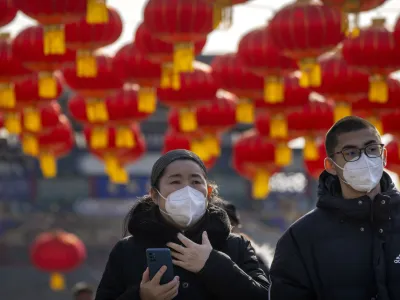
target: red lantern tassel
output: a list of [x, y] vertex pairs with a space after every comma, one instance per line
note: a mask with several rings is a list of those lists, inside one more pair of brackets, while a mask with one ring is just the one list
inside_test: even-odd
[[40, 164], [41, 169], [44, 177], [47, 178], [54, 178], [57, 174], [57, 164], [56, 159], [54, 155], [50, 153], [42, 153], [39, 158]]
[[97, 76], [97, 63], [96, 59], [92, 53], [91, 51], [83, 50], [79, 50], [77, 53], [77, 59], [76, 63], [77, 69], [77, 76], [81, 78], [92, 78]]
[[134, 148], [136, 143], [134, 135], [130, 127], [120, 127], [115, 130], [117, 130], [116, 135], [116, 146], [120, 148]]
[[50, 288], [54, 291], [60, 291], [65, 290], [66, 285], [64, 276], [60, 273], [52, 273], [50, 277]]
[[92, 133], [90, 139], [90, 146], [94, 149], [105, 149], [108, 145], [108, 131], [106, 128], [100, 127], [95, 127], [94, 129], [93, 127]]
[[179, 112], [179, 121], [180, 129], [184, 132], [192, 132], [196, 130], [197, 128], [197, 120], [196, 111], [192, 109], [181, 109]]
[[22, 130], [21, 125], [20, 114], [18, 113], [7, 113], [5, 116], [5, 127], [7, 130], [9, 134], [13, 134], [16, 135], [20, 134]]
[[14, 84], [10, 82], [11, 83], [0, 84], [0, 108], [4, 108], [8, 109], [10, 108], [14, 108], [16, 104], [16, 102], [14, 90]]
[[292, 162], [292, 151], [285, 142], [280, 142], [275, 149], [275, 163], [277, 166], [284, 167], [290, 165]]
[[238, 105], [237, 103], [236, 112], [236, 120], [238, 123], [247, 124], [252, 124], [254, 121], [255, 114], [254, 107], [253, 103], [250, 100], [246, 99], [240, 99]]
[[46, 72], [40, 72], [39, 75], [39, 86], [38, 84], [39, 92], [39, 96], [42, 98], [54, 99], [57, 95], [57, 82], [52, 73]]
[[138, 92], [138, 111], [141, 112], [147, 113], [151, 113], [155, 112], [157, 105], [156, 96], [156, 92], [154, 88], [152, 87], [140, 87], [139, 91]]
[[62, 24], [58, 25], [44, 26], [44, 41], [43, 50], [45, 55], [62, 55], [66, 53], [65, 39], [64, 26], [65, 25]]
[[179, 43], [174, 45], [174, 49], [173, 66], [174, 72], [178, 73], [185, 72], [193, 72], [194, 68], [193, 67], [193, 63], [195, 55], [194, 52], [194, 47], [193, 43]]
[[109, 19], [108, 8], [107, 10], [106, 1], [104, 0], [87, 0], [87, 9], [86, 22], [90, 24], [97, 24], [108, 23]]
[[288, 129], [286, 119], [284, 115], [278, 114], [279, 115], [272, 116], [271, 120], [270, 129], [270, 137], [274, 139], [284, 139], [288, 137]]
[[258, 169], [256, 173], [254, 178], [252, 182], [252, 197], [256, 200], [263, 200], [268, 196], [270, 189], [269, 190], [269, 185], [270, 175], [268, 171], [262, 169]]
[[41, 131], [42, 127], [40, 111], [39, 110], [35, 108], [30, 107], [25, 109], [24, 110], [24, 128], [32, 132], [37, 132]]
[[25, 154], [36, 157], [39, 153], [39, 145], [37, 139], [34, 135], [27, 134], [23, 136], [22, 143], [22, 149]]

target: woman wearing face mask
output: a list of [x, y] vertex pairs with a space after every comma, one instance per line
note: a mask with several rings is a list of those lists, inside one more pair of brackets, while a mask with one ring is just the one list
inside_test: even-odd
[[[205, 166], [198, 156], [188, 150], [173, 150], [161, 157], [153, 166], [151, 176], [151, 193], [138, 201], [127, 215], [126, 227], [131, 235], [117, 243], [111, 253], [96, 295], [96, 300], [128, 300], [188, 299], [192, 300], [203, 299], [268, 299], [268, 281], [260, 267], [253, 249], [247, 240], [230, 232], [231, 227], [226, 212], [213, 204], [217, 192], [207, 182], [207, 174]], [[174, 272], [176, 277], [170, 282], [160, 286], [159, 279], [166, 270], [162, 268], [151, 281], [146, 264], [146, 256], [145, 252], [147, 248], [164, 248], [169, 247], [173, 256]]]

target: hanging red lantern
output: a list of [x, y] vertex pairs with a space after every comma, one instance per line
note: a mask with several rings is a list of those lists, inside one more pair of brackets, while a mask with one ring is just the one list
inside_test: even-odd
[[194, 72], [190, 73], [180, 73], [180, 89], [176, 90], [172, 88], [167, 88], [165, 89], [159, 88], [157, 93], [160, 102], [167, 106], [176, 108], [180, 110], [180, 127], [183, 132], [194, 132], [197, 128], [195, 108], [203, 104], [209, 103], [214, 99], [219, 86], [212, 77], [210, 68], [204, 64], [196, 62]]
[[139, 93], [138, 110], [145, 112], [152, 113], [156, 110], [157, 104], [156, 99], [157, 99], [155, 87], [159, 85], [162, 72], [161, 65], [150, 61], [139, 51], [134, 43], [129, 43], [122, 47], [115, 55], [113, 59], [113, 66], [116, 73], [121, 74], [121, 76], [126, 83], [139, 84]]
[[108, 8], [108, 21], [104, 23], [88, 23], [84, 17], [77, 22], [65, 24], [65, 34], [66, 44], [68, 48], [77, 51], [76, 62], [76, 73], [78, 77], [86, 78], [89, 77], [96, 77], [100, 67], [96, 64], [97, 60], [94, 51], [100, 48], [111, 44], [118, 40], [118, 39], [122, 33], [123, 25], [122, 20], [118, 12], [112, 8]]
[[35, 108], [35, 113], [38, 117], [39, 121], [37, 126], [32, 126], [32, 124], [36, 122], [36, 115], [32, 121], [32, 115], [30, 111], [24, 111], [21, 116], [22, 131], [36, 134], [46, 132], [57, 126], [59, 123], [59, 118], [62, 112], [61, 108], [57, 101], [53, 101], [44, 106], [39, 108]]
[[319, 61], [322, 71], [322, 79], [321, 86], [314, 90], [327, 98], [335, 102], [335, 121], [337, 121], [352, 114], [351, 108], [351, 104], [368, 95], [369, 83], [369, 77], [368, 73], [348, 65], [346, 61], [343, 59], [341, 47], [321, 57]]
[[14, 0], [16, 7], [28, 16], [36, 20], [42, 25], [40, 33], [41, 48], [44, 55], [63, 55], [66, 53], [65, 40], [64, 23], [75, 22], [86, 15], [86, 0], [71, 1], [67, 0], [60, 0], [56, 2], [53, 0]]
[[297, 61], [302, 74], [300, 84], [304, 87], [318, 87], [321, 83], [321, 72], [320, 67], [317, 61], [318, 56], [330, 50], [343, 40], [344, 36], [342, 29], [344, 21], [340, 11], [336, 9], [322, 4], [313, 0], [296, 0], [295, 2], [285, 6], [278, 11], [269, 23], [268, 30], [271, 37], [278, 48], [287, 56]]
[[369, 98], [371, 102], [386, 103], [388, 99], [388, 87], [386, 83], [386, 78], [391, 73], [400, 69], [400, 62], [394, 36], [391, 31], [385, 28], [385, 18], [376, 18], [372, 20], [372, 25], [366, 29], [362, 29], [358, 37], [350, 39], [346, 39], [343, 43], [342, 53], [344, 58], [349, 65], [355, 67], [362, 69], [370, 74]]
[[400, 152], [399, 141], [396, 139], [394, 139], [388, 143], [385, 147], [387, 152], [387, 158], [388, 156], [386, 167], [389, 170], [395, 173], [400, 176]]
[[225, 54], [214, 58], [211, 64], [212, 70], [212, 75], [216, 83], [222, 88], [236, 95], [239, 99], [236, 114], [236, 119], [238, 123], [242, 123], [249, 124], [253, 123], [255, 114], [254, 107], [251, 99], [256, 98], [263, 98], [264, 79], [246, 70], [242, 60], [236, 54]]
[[297, 65], [295, 61], [283, 55], [280, 49], [276, 46], [268, 33], [268, 28], [265, 26], [251, 31], [242, 38], [239, 44], [238, 51], [238, 55], [247, 69], [256, 75], [264, 78], [264, 100], [269, 103], [284, 102], [284, 82], [283, 77], [296, 70], [297, 69]]
[[40, 270], [52, 273], [50, 283], [50, 287], [56, 291], [65, 289], [65, 283], [63, 275], [61, 273], [72, 271], [81, 265], [86, 258], [86, 248], [82, 241], [74, 234], [59, 230], [51, 232], [46, 232], [38, 235], [35, 239], [30, 248], [30, 258], [33, 265]]
[[304, 162], [305, 168], [310, 176], [317, 180], [322, 172], [325, 170], [324, 163], [325, 165], [326, 151], [325, 144], [322, 140], [320, 143], [316, 145], [318, 153], [318, 159], [310, 159], [304, 158]]
[[3, 115], [0, 114], [0, 129], [3, 129], [5, 124], [5, 121]]
[[181, 72], [189, 72], [193, 71], [192, 63], [194, 60], [194, 48], [193, 43], [199, 41], [204, 40], [213, 29], [213, 9], [207, 0], [197, 0], [193, 1], [181, 0], [151, 0], [147, 2], [144, 11], [144, 25], [152, 32], [154, 36], [174, 45], [174, 71], [178, 73]]
[[110, 176], [110, 180], [115, 183], [122, 184], [128, 183], [129, 177], [124, 167], [125, 162], [121, 159], [124, 157], [130, 157], [132, 160], [132, 152], [136, 154], [136, 159], [142, 156], [146, 150], [145, 140], [137, 124], [131, 124], [127, 129], [133, 137], [134, 145], [128, 147], [124, 146], [122, 141], [118, 139], [124, 139], [124, 136], [120, 134], [116, 128], [112, 127], [105, 127], [105, 132], [107, 140], [107, 147], [103, 148], [93, 148], [90, 142], [93, 138], [91, 137], [95, 134], [96, 128], [88, 127], [84, 127], [84, 133], [88, 146], [89, 151], [104, 160], [106, 173]]
[[14, 0], [0, 0], [0, 27], [6, 26], [7, 25], [13, 21], [16, 16], [18, 10], [15, 6]]
[[195, 153], [201, 157], [207, 169], [211, 169], [215, 164], [218, 158], [219, 157], [214, 155], [208, 156], [210, 155], [204, 156], [202, 155], [203, 151], [198, 152], [199, 149], [195, 147], [191, 139], [186, 135], [175, 131], [170, 128], [164, 136], [164, 140], [162, 152], [164, 154], [170, 151], [178, 149], [185, 149], [191, 151]]
[[252, 195], [254, 199], [259, 200], [265, 199], [269, 193], [269, 182], [270, 178], [279, 168], [276, 167], [275, 162], [275, 148], [274, 144], [267, 140], [262, 138], [255, 130], [250, 130], [242, 134], [242, 136], [233, 144], [233, 167], [239, 174], [252, 182]]

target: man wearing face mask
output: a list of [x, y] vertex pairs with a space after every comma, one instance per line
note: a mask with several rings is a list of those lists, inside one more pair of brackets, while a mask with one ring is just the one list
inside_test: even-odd
[[271, 268], [271, 277], [270, 300], [288, 299], [293, 300], [400, 300], [400, 265], [398, 258], [400, 254], [400, 196], [388, 174], [383, 171], [387, 159], [386, 151], [376, 128], [366, 120], [353, 116], [349, 116], [338, 121], [327, 133], [325, 143], [327, 156], [325, 160], [325, 170], [321, 175], [319, 181], [317, 208], [298, 220], [286, 231], [277, 244], [275, 255]]

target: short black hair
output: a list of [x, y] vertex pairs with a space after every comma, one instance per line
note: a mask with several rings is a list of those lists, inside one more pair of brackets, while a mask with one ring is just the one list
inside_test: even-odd
[[214, 204], [223, 209], [227, 214], [229, 218], [230, 222], [233, 227], [240, 227], [241, 225], [240, 217], [238, 212], [236, 206], [228, 201], [221, 199], [217, 200], [219, 201], [214, 202]]
[[335, 151], [335, 149], [338, 144], [338, 137], [342, 134], [370, 128], [375, 130], [379, 135], [378, 131], [374, 125], [368, 121], [362, 118], [355, 116], [348, 116], [341, 119], [334, 124], [329, 130], [326, 135], [325, 142], [325, 147], [327, 156], [332, 156]]
[[72, 289], [72, 293], [74, 298], [83, 293], [87, 293], [94, 294], [94, 289], [88, 284], [84, 282], [80, 282], [76, 284], [75, 284], [73, 288]]

